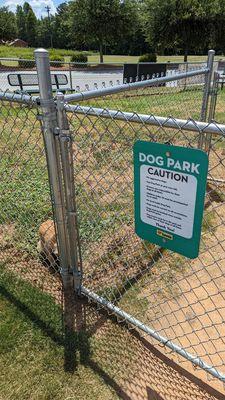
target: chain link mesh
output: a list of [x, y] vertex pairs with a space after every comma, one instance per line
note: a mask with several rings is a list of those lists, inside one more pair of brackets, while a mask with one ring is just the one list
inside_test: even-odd
[[224, 102], [225, 104], [225, 91], [223, 82], [220, 76], [220, 74], [217, 79], [217, 86], [215, 95], [216, 97], [216, 102], [214, 115], [212, 116], [214, 120], [220, 123], [224, 123], [225, 119]]
[[[82, 102], [91, 108], [82, 113], [79, 112], [79, 106], [75, 107], [67, 105], [68, 116], [74, 140], [73, 149], [77, 202], [83, 260], [84, 278], [83, 285], [108, 300], [181, 347], [188, 352], [195, 355], [224, 374], [225, 340], [225, 328], [223, 315], [225, 307], [224, 248], [224, 164], [225, 160], [224, 139], [222, 135], [213, 135], [209, 157], [209, 170], [202, 231], [200, 253], [197, 259], [191, 260], [139, 239], [134, 232], [133, 219], [133, 163], [132, 148], [135, 141], [139, 139], [186, 147], [197, 148], [199, 135], [205, 132], [189, 132], [185, 130], [186, 120], [182, 127], [178, 127], [174, 118], [178, 116], [184, 118], [191, 117], [195, 119], [200, 107], [203, 89], [183, 90], [174, 93], [174, 89], [154, 87], [141, 90], [155, 95], [149, 96], [153, 104], [149, 106], [148, 112], [155, 120], [156, 126], [151, 126], [143, 122], [141, 116], [139, 123], [132, 123], [127, 120], [121, 121], [111, 117], [107, 118], [98, 113], [94, 114], [94, 107], [104, 105], [104, 113], [114, 105], [114, 109], [121, 109], [121, 102], [127, 94], [106, 97]], [[138, 91], [128, 95], [123, 110], [128, 105], [133, 112], [143, 110], [142, 99]], [[169, 115], [171, 110], [173, 115], [167, 119], [175, 122], [175, 129], [168, 129], [157, 119], [156, 115]], [[165, 101], [165, 107], [157, 108], [157, 104]], [[131, 101], [136, 96], [136, 107]], [[161, 90], [162, 95], [157, 97], [156, 92]], [[192, 102], [198, 93], [198, 101]], [[190, 100], [185, 102], [187, 92]], [[167, 99], [164, 94], [167, 89]]]
[[[20, 291], [24, 292], [27, 303], [40, 302], [40, 315], [46, 317], [46, 324], [51, 325], [51, 319], [54, 315], [61, 320], [62, 287], [58, 269], [59, 264], [53, 219], [44, 145], [40, 128], [40, 123], [37, 118], [38, 109], [26, 104], [19, 104], [2, 99], [0, 103], [0, 171], [1, 178], [0, 187], [1, 196], [0, 201], [0, 267], [1, 288], [11, 292], [14, 296], [20, 298]], [[48, 315], [51, 309], [52, 316]], [[46, 304], [48, 305], [45, 311]]]
[[[133, 186], [132, 145], [139, 139], [197, 148], [199, 134], [185, 130], [185, 126], [169, 129], [158, 122], [154, 128], [141, 120], [137, 123], [90, 115], [88, 111], [82, 115], [72, 108], [67, 114], [73, 138], [73, 153], [77, 203], [84, 273], [84, 285], [142, 321], [178, 344], [184, 349], [198, 356], [224, 373], [225, 339], [224, 311], [225, 305], [224, 291], [225, 283], [223, 270], [224, 258], [224, 189], [223, 174], [225, 153], [222, 133], [212, 137], [209, 159], [210, 163], [200, 254], [198, 259], [192, 261], [151, 244], [142, 241], [134, 234], [133, 221]], [[2, 99], [0, 103], [1, 200], [0, 237], [1, 254], [0, 259], [1, 288], [17, 300], [22, 298], [25, 306], [32, 309], [32, 304], [36, 304], [37, 319], [44, 323], [48, 333], [52, 335], [51, 327], [57, 326], [58, 331], [53, 334], [62, 334], [60, 323], [62, 316], [63, 301], [56, 236], [54, 227], [44, 145], [38, 119], [39, 110], [31, 105], [19, 104]], [[155, 350], [156, 342], [149, 337], [141, 338], [133, 330], [127, 331], [123, 326], [109, 322], [90, 306], [81, 304], [85, 309], [84, 319], [88, 326], [88, 344], [81, 343], [80, 352], [93, 350], [93, 356], [88, 355], [85, 362], [105, 379], [110, 380], [119, 397], [126, 395], [133, 399], [140, 398], [177, 396], [178, 399], [211, 399], [218, 398], [210, 388], [193, 381], [185, 371], [178, 371], [172, 360], [183, 362], [192, 374], [204, 380], [204, 371], [195, 371], [188, 362], [173, 354], [169, 354], [165, 347]], [[173, 115], [172, 120], [177, 117], [198, 119], [202, 100], [202, 82], [192, 81], [190, 85], [167, 86], [148, 88], [131, 93], [102, 98], [81, 103], [92, 108], [97, 106], [153, 115], [157, 123], [157, 115]], [[69, 343], [65, 350], [72, 359], [74, 350]], [[220, 383], [211, 382], [210, 385], [222, 391]], [[74, 311], [74, 299], [70, 299], [71, 315]], [[80, 330], [84, 329], [83, 322], [76, 321]], [[171, 385], [180, 387], [179, 394]]]
[[[103, 95], [90, 100], [82, 100], [81, 104], [93, 107], [105, 108], [129, 112], [160, 116], [170, 115], [176, 118], [181, 118], [185, 119], [192, 118], [198, 120], [201, 118], [201, 109], [203, 92], [205, 80], [205, 75], [203, 74], [160, 84], [156, 82], [154, 86], [144, 87], [137, 90], [126, 91], [108, 96]], [[180, 64], [178, 69], [168, 75], [175, 76], [182, 73], [204, 69], [207, 65], [203, 64]], [[96, 84], [95, 89], [101, 89], [101, 85]], [[161, 77], [156, 74], [151, 77], [156, 78]], [[86, 90], [91, 90], [91, 87], [87, 86]], [[111, 82], [112, 88], [116, 83]], [[103, 90], [106, 85], [103, 85]]]

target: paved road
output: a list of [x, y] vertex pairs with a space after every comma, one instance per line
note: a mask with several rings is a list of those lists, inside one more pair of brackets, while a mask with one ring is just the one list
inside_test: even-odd
[[[100, 88], [104, 86], [102, 85], [108, 86], [117, 84], [121, 84], [123, 79], [123, 75], [122, 71], [112, 71], [102, 72], [72, 71], [71, 74], [71, 79], [70, 76], [69, 71], [55, 70], [54, 73], [61, 74], [66, 74], [68, 81], [67, 87], [70, 87], [72, 78], [72, 85], [73, 89], [82, 90], [87, 90], [87, 84], [89, 89], [93, 89], [97, 87]], [[20, 71], [16, 70], [18, 71], [2, 72], [0, 70], [0, 90], [4, 91], [7, 90], [11, 91], [20, 90], [19, 86], [10, 86], [8, 79], [8, 74], [36, 74], [36, 71], [31, 71], [27, 70]], [[33, 87], [28, 85], [26, 88], [28, 90], [32, 89]]]

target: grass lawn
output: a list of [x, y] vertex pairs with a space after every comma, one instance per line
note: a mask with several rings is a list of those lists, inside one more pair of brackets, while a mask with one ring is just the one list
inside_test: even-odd
[[[90, 350], [85, 334], [75, 335], [66, 338], [63, 331], [62, 320], [62, 312], [59, 305], [56, 305], [53, 299], [27, 283], [6, 272], [3, 265], [0, 265], [0, 318], [1, 322], [0, 329], [0, 376], [0, 400], [60, 400], [64, 399], [77, 400], [112, 400], [118, 398], [111, 387], [106, 384], [103, 379], [88, 363], [91, 357]], [[76, 367], [74, 372], [66, 372], [65, 365], [65, 347], [68, 340], [70, 347], [71, 359], [75, 358]]]
[[[137, 63], [139, 58], [139, 56], [134, 56], [114, 55], [105, 55], [104, 58], [104, 62], [111, 63]], [[168, 61], [173, 62], [183, 62], [183, 56], [158, 56], [157, 58], [157, 62], [159, 62], [163, 63]], [[207, 55], [201, 56], [197, 56], [191, 55], [189, 56], [188, 57], [188, 61], [191, 62], [203, 62], [207, 59]], [[88, 61], [91, 62], [99, 62], [99, 56], [96, 52], [96, 54], [90, 55], [88, 57]], [[222, 56], [216, 56], [215, 60], [224, 59], [224, 57]]]
[[[26, 59], [27, 58], [29, 59], [33, 57], [34, 48], [18, 48], [14, 47], [0, 46], [0, 58], [17, 58], [21, 57]], [[139, 56], [119, 55], [104, 55], [104, 63], [134, 63], [138, 62]], [[70, 61], [71, 56], [79, 51], [68, 50], [62, 49], [49, 49], [50, 55], [55, 56], [62, 56], [66, 62]], [[168, 62], [166, 61], [175, 62], [183, 62], [183, 56], [178, 56], [158, 56], [157, 61], [160, 62]], [[94, 52], [90, 51], [91, 52], [82, 52], [87, 54], [89, 62], [99, 63], [99, 56], [98, 52]], [[190, 62], [205, 61], [207, 57], [207, 54], [202, 56], [198, 56], [192, 55], [188, 56], [188, 61]], [[216, 56], [215, 60], [224, 59], [224, 56]], [[1, 62], [6, 66], [7, 62]], [[13, 65], [11, 61], [9, 65]]]

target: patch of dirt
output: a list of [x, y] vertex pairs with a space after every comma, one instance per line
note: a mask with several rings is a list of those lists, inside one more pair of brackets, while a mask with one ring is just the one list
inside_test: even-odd
[[130, 372], [129, 377], [123, 380], [123, 387], [130, 400], [213, 400], [218, 399], [222, 400], [223, 396], [220, 392], [214, 391], [211, 387], [200, 380], [196, 379], [196, 371], [188, 368], [187, 371], [184, 370], [177, 365], [167, 357], [163, 358], [161, 350], [157, 351], [155, 347], [151, 346], [145, 345], [140, 341], [138, 344], [136, 341], [135, 352], [136, 364], [132, 370], [128, 364], [127, 367]]
[[[145, 317], [148, 322], [149, 326], [153, 327], [158, 333], [169, 338], [187, 351], [200, 357], [208, 364], [217, 367], [219, 371], [225, 374], [225, 368], [224, 364], [225, 354], [225, 321], [224, 317], [225, 307], [225, 226], [223, 222], [225, 213], [225, 205], [212, 202], [210, 208], [216, 210], [214, 217], [213, 224], [218, 227], [212, 232], [206, 232], [204, 236], [204, 247], [197, 259], [190, 261], [188, 259], [184, 274], [177, 272], [176, 281], [172, 286], [172, 290], [167, 297], [157, 296], [154, 286], [156, 282], [151, 283], [141, 291], [140, 298], [148, 299], [149, 307]], [[186, 361], [179, 359], [180, 363], [194, 374], [205, 381], [205, 374], [202, 370], [197, 370]], [[224, 393], [222, 383], [213, 379], [210, 384], [217, 389]], [[177, 356], [173, 354], [171, 359], [178, 360]]]
[[15, 226], [12, 222], [11, 224], [0, 225], [0, 248], [4, 250], [5, 249], [9, 246], [10, 246], [10, 242], [12, 239], [15, 233]]
[[225, 158], [224, 149], [215, 149], [213, 146], [211, 152], [210, 150], [209, 161], [209, 176], [214, 178], [217, 179], [221, 179], [225, 180], [224, 176], [225, 164]]
[[[217, 186], [210, 182], [207, 187], [205, 219], [212, 213], [211, 219], [206, 223], [207, 228], [202, 232], [202, 244], [199, 258], [191, 261], [168, 252], [156, 255], [152, 245], [145, 254], [143, 243], [135, 234], [132, 226], [123, 225], [117, 232], [111, 232], [98, 243], [90, 244], [89, 251], [85, 258], [84, 269], [86, 271], [85, 284], [96, 291], [102, 288], [107, 291], [107, 288], [116, 288], [122, 298], [124, 279], [138, 281], [139, 277], [151, 269], [151, 275], [143, 283], [137, 299], [141, 302], [144, 298], [148, 303], [147, 311], [135, 316], [164, 336], [169, 338], [187, 351], [200, 357], [208, 364], [216, 367], [221, 372], [225, 374], [224, 364], [225, 354], [225, 324], [224, 320], [225, 304], [225, 227], [224, 220], [225, 210], [223, 185]], [[202, 370], [196, 369], [189, 363], [178, 357], [173, 353], [168, 356], [201, 379], [206, 382], [206, 374]], [[211, 166], [218, 180], [222, 178], [222, 168], [216, 156], [212, 155]], [[210, 381], [210, 385], [221, 392], [225, 393], [222, 383], [215, 379]], [[163, 351], [168, 355], [166, 347]]]
[[153, 265], [157, 257], [161, 257], [160, 250], [154, 251], [154, 246], [150, 245], [146, 247], [141, 239], [135, 234], [133, 226], [122, 225], [117, 231], [103, 237], [99, 243], [94, 243], [90, 244], [88, 252], [83, 262], [84, 272], [85, 270], [84, 283], [93, 289], [98, 290], [102, 287], [102, 289], [113, 288], [121, 294], [124, 288], [123, 286], [126, 281], [130, 281], [130, 284]]
[[98, 310], [86, 304], [83, 311], [84, 318], [87, 328], [96, 339], [91, 364], [95, 371], [103, 371], [104, 376], [108, 378], [120, 398], [125, 400], [223, 400], [224, 396], [202, 381], [189, 371], [182, 368], [163, 353], [163, 349], [158, 347], [156, 341], [153, 345], [138, 335], [137, 331], [129, 330], [122, 325], [111, 321], [106, 315], [98, 312]]
[[11, 271], [12, 272], [22, 279], [32, 284], [32, 285], [49, 294], [55, 299], [58, 304], [61, 304], [62, 300], [62, 287], [61, 280], [58, 273], [56, 271], [52, 271], [40, 261], [36, 258], [30, 256], [28, 253], [17, 250], [13, 244], [14, 237], [16, 234], [15, 226], [12, 224], [5, 224], [0, 226], [0, 246], [1, 252], [0, 259], [6, 266], [7, 271]]

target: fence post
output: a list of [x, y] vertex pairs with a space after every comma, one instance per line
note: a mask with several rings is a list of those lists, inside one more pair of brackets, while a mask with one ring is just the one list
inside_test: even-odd
[[[211, 89], [211, 83], [213, 71], [213, 66], [215, 51], [213, 50], [209, 50], [208, 52], [207, 67], [209, 70], [205, 77], [205, 85], [203, 95], [201, 111], [200, 117], [200, 121], [206, 122], [207, 120], [207, 116], [208, 106]], [[203, 148], [204, 137], [204, 133], [200, 133], [198, 146], [199, 148]]]
[[59, 139], [61, 155], [62, 170], [65, 190], [66, 210], [66, 214], [68, 230], [69, 247], [70, 257], [70, 265], [74, 280], [74, 288], [76, 293], [79, 294], [81, 286], [82, 263], [80, 247], [77, 217], [75, 193], [74, 173], [73, 162], [73, 156], [72, 139], [66, 112], [64, 109], [64, 95], [61, 93], [57, 93], [57, 113], [59, 132]]
[[[186, 62], [185, 65], [185, 72], [187, 75], [189, 64], [188, 66], [188, 62]], [[187, 77], [185, 77], [184, 88], [184, 90], [186, 90], [187, 84]]]
[[[209, 107], [208, 119], [208, 123], [209, 122], [213, 121], [215, 117], [215, 113], [217, 100], [218, 89], [219, 79], [219, 74], [218, 72], [214, 72], [213, 79], [213, 83], [211, 93], [211, 99]], [[208, 133], [206, 135], [205, 146], [205, 150], [208, 154], [209, 153], [211, 145], [212, 136], [213, 135]]]
[[72, 75], [72, 71], [71, 62], [69, 62], [69, 73], [70, 85], [70, 89], [72, 93], [73, 90]]
[[49, 54], [45, 49], [38, 49], [34, 51], [35, 56], [40, 94], [40, 103], [42, 110], [41, 122], [46, 152], [46, 157], [47, 161], [50, 187], [55, 226], [57, 234], [57, 238], [60, 262], [61, 271], [64, 287], [68, 286], [69, 280], [69, 270], [68, 247], [67, 231], [66, 227], [65, 212], [64, 197], [60, 164], [59, 147], [57, 143], [57, 123], [56, 106], [53, 97], [50, 71]]

